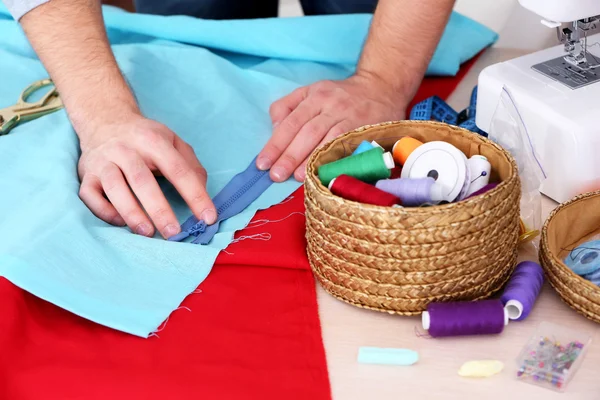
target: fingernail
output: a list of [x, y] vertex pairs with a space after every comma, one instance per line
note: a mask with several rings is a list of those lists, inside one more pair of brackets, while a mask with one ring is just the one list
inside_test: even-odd
[[202, 220], [208, 224], [212, 224], [216, 222], [216, 217], [217, 219], [216, 213], [214, 210], [210, 209], [209, 210], [205, 210], [202, 214]]
[[137, 226], [135, 230], [136, 233], [143, 236], [147, 236], [150, 234], [151, 230], [149, 226], [147, 224], [143, 223]]
[[179, 226], [172, 224], [170, 224], [166, 226], [164, 230], [164, 236], [167, 238], [173, 237], [174, 236], [180, 232], [180, 230]]
[[281, 181], [284, 179], [285, 171], [282, 167], [279, 167], [277, 166], [273, 168], [271, 172], [273, 177], [275, 181]]
[[297, 171], [296, 176], [297, 180], [301, 182], [305, 180], [306, 174], [305, 170], [302, 170], [298, 172]]
[[257, 165], [258, 169], [263, 171], [268, 170], [271, 166], [271, 162], [267, 157], [263, 156], [259, 156], [257, 160]]

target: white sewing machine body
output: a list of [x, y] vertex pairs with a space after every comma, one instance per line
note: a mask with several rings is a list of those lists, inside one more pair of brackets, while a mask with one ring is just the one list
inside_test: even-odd
[[[511, 95], [522, 118], [547, 177], [541, 187], [541, 192], [558, 202], [564, 202], [589, 188], [592, 183], [600, 181], [600, 68], [581, 69], [577, 63], [585, 68], [592, 64], [600, 64], [600, 57], [596, 58], [588, 53], [582, 38], [573, 33], [573, 38], [569, 36], [569, 52], [564, 44], [487, 67], [479, 75], [476, 120], [476, 125], [488, 133], [504, 85]], [[543, 21], [548, 26], [561, 26], [556, 21], [563, 22], [572, 17], [583, 18], [600, 15], [600, 0], [519, 0], [523, 6], [541, 15], [555, 18], [555, 21]], [[592, 43], [600, 42], [600, 34], [587, 36], [587, 42]], [[573, 45], [583, 45], [583, 51], [576, 49]], [[582, 60], [580, 52], [589, 57]], [[572, 55], [571, 62], [564, 58]]]

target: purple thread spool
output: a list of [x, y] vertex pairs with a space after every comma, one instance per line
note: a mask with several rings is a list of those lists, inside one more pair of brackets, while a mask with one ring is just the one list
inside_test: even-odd
[[501, 300], [505, 307], [511, 320], [524, 320], [530, 313], [543, 285], [544, 279], [544, 273], [542, 268], [539, 264], [529, 261], [525, 261], [518, 264], [513, 273], [501, 297]]
[[418, 178], [414, 179], [408, 178], [389, 179], [379, 180], [376, 184], [377, 188], [392, 194], [401, 199], [403, 206], [419, 206], [423, 204], [436, 204], [445, 199], [443, 198], [441, 185], [435, 183], [435, 179], [429, 177], [424, 178]]
[[428, 331], [430, 336], [435, 337], [464, 336], [469, 335], [498, 334], [502, 332], [504, 328], [508, 323], [508, 314], [500, 300], [497, 299], [468, 302], [430, 303], [427, 308], [422, 314], [422, 324], [424, 329]]

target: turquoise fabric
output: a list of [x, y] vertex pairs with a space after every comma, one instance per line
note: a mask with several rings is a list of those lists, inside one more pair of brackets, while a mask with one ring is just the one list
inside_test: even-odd
[[[76, 169], [79, 153], [77, 138], [63, 110], [20, 126], [0, 139], [0, 274], [33, 294], [92, 321], [142, 337], [151, 334], [208, 275], [218, 253], [229, 244], [235, 231], [244, 227], [256, 211], [281, 201], [300, 185], [294, 180], [273, 185], [245, 211], [221, 224], [219, 232], [207, 247], [136, 236], [124, 228], [113, 227], [94, 217], [78, 197], [79, 184]], [[209, 174], [208, 189], [212, 197], [237, 173], [243, 170], [272, 135], [268, 110], [271, 103], [296, 88], [323, 79], [340, 79], [351, 75], [371, 19], [366, 15], [353, 15], [284, 19], [236, 21], [206, 21], [189, 18], [134, 15], [112, 8], [104, 8], [105, 18], [116, 57], [146, 115], [167, 125], [193, 146]], [[30, 47], [20, 28], [0, 4], [0, 107], [13, 104], [21, 90], [34, 81], [48, 76]], [[428, 71], [432, 74], [453, 75], [462, 63], [493, 42], [497, 37], [492, 31], [458, 14], [454, 14]], [[168, 182], [160, 181], [181, 222], [191, 212]]]

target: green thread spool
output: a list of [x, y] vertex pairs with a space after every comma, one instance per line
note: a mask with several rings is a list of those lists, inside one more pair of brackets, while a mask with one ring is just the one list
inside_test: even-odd
[[326, 187], [335, 178], [343, 174], [351, 176], [365, 182], [374, 182], [381, 179], [388, 179], [391, 175], [391, 169], [395, 166], [392, 154], [388, 152], [384, 153], [384, 150], [380, 147], [376, 147], [372, 149], [355, 155], [349, 156], [327, 164], [323, 165], [318, 168], [318, 174], [322, 184]]

